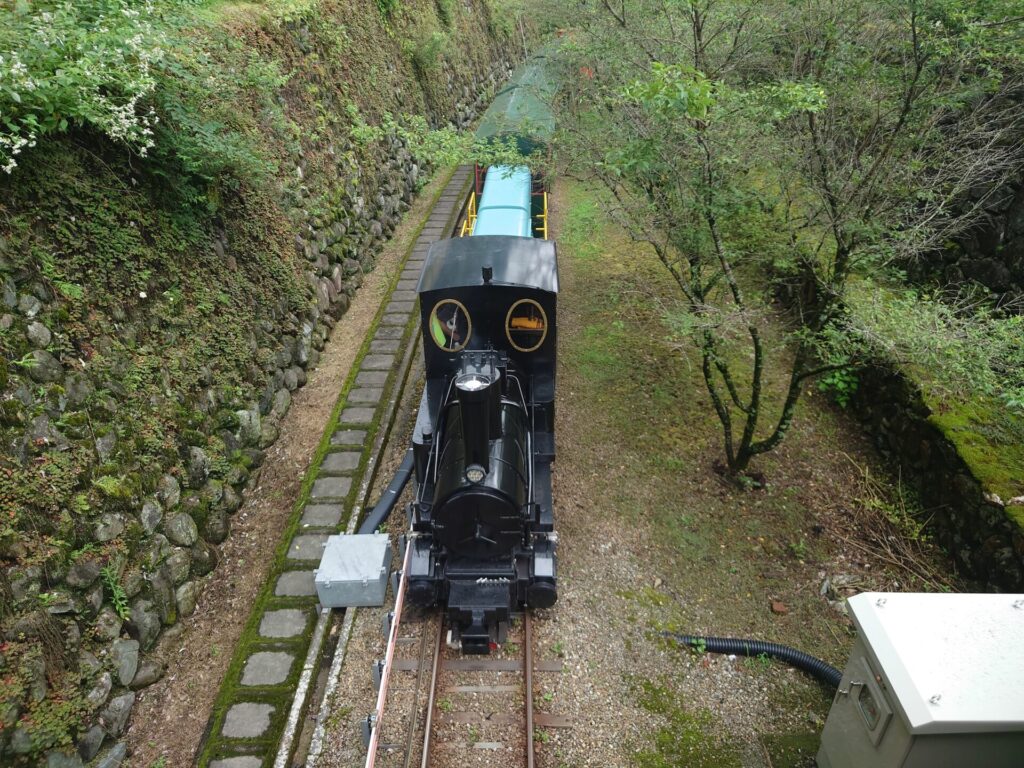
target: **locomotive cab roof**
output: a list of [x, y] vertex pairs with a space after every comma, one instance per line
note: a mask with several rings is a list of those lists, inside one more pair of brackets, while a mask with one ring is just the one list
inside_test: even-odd
[[[486, 284], [502, 286], [518, 286], [555, 294], [558, 290], [558, 278], [555, 246], [553, 241], [527, 237], [501, 236], [475, 236], [449, 239], [436, 242], [430, 247], [417, 289], [420, 294], [440, 290], [477, 287]], [[490, 268], [490, 278], [485, 283], [484, 268]]]

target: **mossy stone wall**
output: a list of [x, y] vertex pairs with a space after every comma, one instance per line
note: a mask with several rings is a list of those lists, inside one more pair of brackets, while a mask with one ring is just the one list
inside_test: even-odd
[[966, 405], [929, 405], [917, 387], [905, 377], [882, 368], [872, 368], [862, 372], [852, 406], [872, 436], [879, 451], [901, 468], [900, 479], [916, 488], [932, 529], [966, 574], [993, 589], [1009, 591], [1024, 591], [1024, 423], [996, 405], [981, 401]]

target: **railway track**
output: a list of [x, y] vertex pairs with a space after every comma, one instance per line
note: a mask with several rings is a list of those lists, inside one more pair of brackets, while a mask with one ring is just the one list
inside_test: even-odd
[[438, 611], [401, 617], [402, 597], [399, 592], [391, 622], [385, 656], [374, 673], [380, 683], [376, 708], [364, 723], [364, 736], [368, 744], [365, 768], [471, 768], [496, 765], [535, 768], [538, 733], [535, 726], [568, 727], [568, 719], [534, 711], [535, 672], [561, 672], [561, 661], [537, 663], [534, 654], [533, 620], [528, 612], [518, 617], [510, 629], [507, 642], [491, 656], [465, 656], [449, 640], [449, 629]]

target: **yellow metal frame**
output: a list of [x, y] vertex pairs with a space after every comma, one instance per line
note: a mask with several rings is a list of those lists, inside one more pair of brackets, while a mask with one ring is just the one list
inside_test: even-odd
[[548, 240], [548, 194], [545, 190], [543, 193], [543, 213], [538, 215], [537, 217], [541, 222], [540, 226], [536, 227], [536, 231], [541, 234], [544, 240]]
[[467, 215], [462, 225], [460, 232], [460, 237], [472, 235], [477, 218], [476, 193], [474, 190], [471, 194], [467, 208]]

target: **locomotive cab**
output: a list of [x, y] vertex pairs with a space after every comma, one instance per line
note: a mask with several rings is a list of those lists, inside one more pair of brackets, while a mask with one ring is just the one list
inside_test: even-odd
[[436, 242], [429, 251], [418, 288], [421, 307], [426, 382], [413, 438], [417, 492], [410, 509], [409, 599], [420, 605], [444, 604], [465, 652], [486, 653], [502, 640], [512, 613], [526, 607], [549, 607], [556, 599], [555, 542], [551, 488], [551, 463], [554, 457], [554, 393], [555, 389], [557, 266], [554, 243], [529, 237], [477, 236]]

